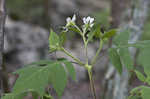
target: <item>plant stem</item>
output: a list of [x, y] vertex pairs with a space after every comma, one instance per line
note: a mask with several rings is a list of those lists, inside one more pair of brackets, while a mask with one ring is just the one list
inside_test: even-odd
[[93, 57], [91, 64], [92, 62], [92, 65], [93, 67], [96, 62], [98, 56], [103, 46], [103, 40], [100, 40], [100, 44], [95, 56], [94, 55], [94, 59]]
[[90, 86], [92, 93], [93, 99], [96, 99], [96, 93], [94, 83], [92, 75], [92, 73], [91, 69], [88, 69], [88, 74], [90, 81]]
[[79, 64], [79, 65], [84, 66], [86, 65], [83, 63], [78, 59], [72, 55], [70, 54], [72, 53], [70, 53], [62, 47], [61, 49], [65, 54], [69, 56]]

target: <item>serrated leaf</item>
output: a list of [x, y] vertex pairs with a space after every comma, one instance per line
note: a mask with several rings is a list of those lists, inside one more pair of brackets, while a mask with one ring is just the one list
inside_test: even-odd
[[45, 87], [49, 84], [51, 84], [54, 88], [59, 96], [61, 96], [63, 92], [67, 82], [67, 78], [66, 73], [63, 67], [60, 63], [56, 62], [55, 63], [49, 64], [48, 64], [45, 66], [37, 66], [33, 65], [28, 67], [26, 67], [17, 71], [16, 73], [19, 74], [19, 78], [17, 79], [13, 89], [13, 93], [17, 94], [21, 92], [33, 91], [37, 92], [40, 96], [43, 96], [45, 92]]
[[114, 66], [118, 71], [121, 75], [122, 72], [122, 66], [121, 62], [120, 57], [116, 49], [114, 48], [110, 48], [109, 51], [109, 57], [111, 61]]
[[108, 39], [113, 36], [117, 33], [117, 30], [115, 29], [113, 29], [105, 33], [104, 34], [102, 37], [102, 39]]
[[49, 82], [52, 83], [52, 84], [58, 95], [58, 96], [62, 96], [62, 94], [64, 90], [64, 89], [66, 86], [67, 80], [67, 76], [65, 70], [61, 64], [59, 63], [58, 63], [54, 65], [54, 68], [50, 68], [52, 69], [50, 71], [52, 72], [49, 72], [50, 77], [49, 78]]
[[134, 68], [133, 64], [133, 60], [132, 59], [129, 51], [128, 48], [120, 48], [119, 50], [119, 54], [121, 58], [122, 63], [123, 63], [128, 70], [129, 71], [133, 70]]
[[50, 52], [56, 51], [59, 46], [59, 37], [51, 28], [49, 39], [49, 44]]
[[142, 73], [136, 70], [135, 71], [136, 75], [140, 81], [145, 82], [146, 78]]
[[24, 92], [32, 90], [37, 91], [40, 96], [44, 95], [45, 91], [45, 86], [49, 85], [48, 84], [48, 73], [44, 71], [47, 71], [48, 68], [44, 67], [33, 67], [31, 68], [25, 68], [24, 70], [22, 69], [23, 70], [18, 72], [18, 73], [20, 77], [18, 78], [13, 88], [13, 93], [17, 93], [15, 94], [22, 92]]

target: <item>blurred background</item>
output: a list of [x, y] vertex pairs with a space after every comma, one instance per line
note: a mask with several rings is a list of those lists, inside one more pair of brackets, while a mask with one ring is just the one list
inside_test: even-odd
[[[66, 18], [71, 17], [75, 14], [77, 15], [77, 24], [82, 25], [82, 18], [86, 16], [91, 16], [95, 18], [95, 22], [101, 24], [105, 31], [112, 28], [117, 28], [124, 29], [128, 26], [131, 30], [132, 35], [130, 41], [145, 40], [150, 40], [150, 35], [149, 31], [150, 27], [149, 6], [149, 0], [6, 0], [7, 17], [5, 26], [6, 26], [5, 34], [4, 53], [5, 61], [7, 69], [9, 76], [10, 90], [14, 83], [16, 77], [10, 73], [22, 67], [26, 64], [43, 59], [54, 59], [57, 57], [66, 57], [63, 53], [59, 52], [50, 54], [48, 51], [48, 41], [49, 31], [52, 27], [58, 34], [62, 26], [65, 26]], [[97, 62], [93, 70], [96, 92], [98, 99], [123, 99], [127, 96], [130, 89], [141, 84], [134, 75], [132, 79], [130, 79], [126, 70], [120, 77], [113, 67], [109, 62], [107, 50], [111, 45], [111, 40], [105, 44], [99, 57], [101, 57]], [[62, 99], [93, 99], [89, 89], [89, 80], [86, 71], [82, 68], [78, 66], [74, 65], [76, 69], [77, 75], [77, 82], [70, 80], [67, 86], [63, 95]], [[79, 35], [71, 32], [68, 36], [68, 40], [65, 44], [66, 49], [70, 51], [74, 55], [83, 61], [85, 57], [83, 49], [83, 44], [81, 39]], [[131, 53], [133, 57], [135, 67], [140, 65], [149, 64], [149, 60], [150, 56], [149, 49], [142, 51], [133, 49]], [[90, 43], [88, 47], [88, 57], [90, 61], [94, 55], [99, 45], [97, 38], [94, 43]], [[28, 97], [27, 99], [32, 99]], [[70, 59], [69, 57], [66, 58]]]

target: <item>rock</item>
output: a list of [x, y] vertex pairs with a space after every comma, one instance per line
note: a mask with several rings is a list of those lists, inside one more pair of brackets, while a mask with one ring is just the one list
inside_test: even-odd
[[15, 22], [7, 18], [6, 23], [5, 41], [4, 45], [4, 49], [6, 57], [6, 61], [10, 63], [14, 63], [19, 65], [19, 66], [33, 62], [45, 57], [46, 56], [46, 52], [48, 49], [48, 31], [37, 26], [33, 26], [28, 24], [26, 24], [22, 22]]

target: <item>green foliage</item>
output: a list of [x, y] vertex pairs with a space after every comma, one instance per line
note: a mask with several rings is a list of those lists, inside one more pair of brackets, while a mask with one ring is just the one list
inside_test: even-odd
[[110, 38], [116, 34], [117, 32], [115, 29], [111, 29], [113, 30], [109, 30], [107, 33], [106, 31], [102, 37], [102, 39], [106, 39]]
[[135, 72], [139, 80], [142, 80], [140, 81], [145, 82], [146, 81], [146, 77], [140, 72], [136, 70], [135, 71]]
[[128, 98], [129, 99], [149, 99], [150, 95], [150, 87], [144, 86], [139, 86], [139, 87], [132, 89], [131, 94]]
[[112, 63], [121, 75], [122, 72], [122, 65], [119, 54], [118, 53], [116, 49], [115, 48], [111, 48], [110, 47], [109, 52], [110, 59]]
[[[57, 93], [59, 97], [61, 96], [63, 92], [67, 82], [67, 77], [66, 72], [69, 72], [69, 73], [74, 81], [76, 79], [75, 74], [76, 76], [72, 63], [71, 63], [65, 59], [62, 61], [51, 61], [45, 60], [37, 62], [35, 62], [27, 66], [22, 69], [21, 69], [14, 73], [19, 74], [19, 77], [16, 82], [13, 88], [13, 92], [11, 94], [7, 94], [2, 98], [5, 99], [22, 99], [21, 97], [25, 96], [27, 93], [28, 92], [36, 92], [37, 94], [38, 95], [42, 97], [45, 93], [45, 89], [49, 84], [53, 86], [53, 87]], [[67, 69], [67, 71], [66, 71], [62, 65], [62, 63], [64, 63]], [[15, 98], [10, 98], [10, 97], [14, 97]]]
[[[60, 40], [58, 35], [52, 30], [51, 30], [49, 38], [49, 44], [50, 52], [54, 52], [54, 51], [58, 50], [58, 48], [60, 45]], [[61, 43], [63, 43], [64, 39], [63, 41], [63, 37], [61, 40]]]
[[128, 71], [132, 71], [134, 69], [133, 64], [133, 60], [132, 59], [129, 51], [128, 48], [120, 48], [119, 51], [119, 55], [121, 59], [121, 60], [124, 65], [128, 70]]

